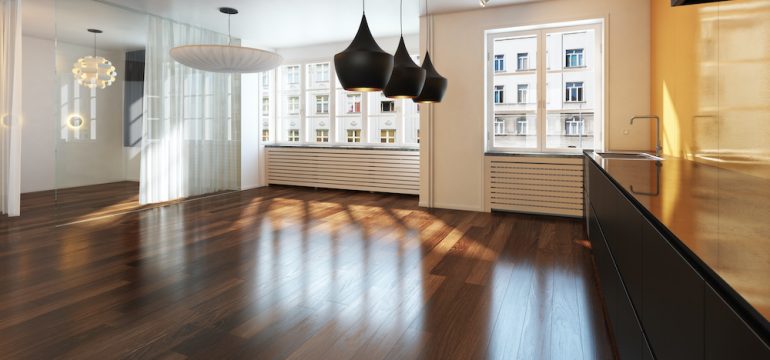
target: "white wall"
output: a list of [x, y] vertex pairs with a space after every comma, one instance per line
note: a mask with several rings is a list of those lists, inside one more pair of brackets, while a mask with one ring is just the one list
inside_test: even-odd
[[[92, 48], [58, 42], [58, 50], [52, 40], [23, 36], [23, 58], [25, 63], [23, 76], [24, 98], [24, 119], [22, 153], [22, 193], [127, 180], [139, 180], [139, 148], [124, 148], [122, 135], [123, 129], [123, 78], [124, 54], [119, 51], [106, 52], [99, 50], [97, 54], [109, 58], [117, 68], [118, 80], [112, 86], [92, 92], [88, 89], [77, 85], [70, 71], [72, 65], [78, 58], [93, 53]], [[67, 128], [66, 123], [68, 116], [76, 111], [86, 119], [86, 124], [79, 131]]]
[[[649, 149], [648, 127], [632, 127], [627, 122], [632, 116], [649, 112], [650, 66], [650, 6], [647, 0], [554, 0], [446, 14], [435, 15], [432, 30], [434, 40], [431, 54], [438, 71], [449, 80], [448, 91], [442, 103], [422, 108], [421, 125], [423, 133], [430, 132], [421, 143], [422, 160], [420, 204], [426, 206], [483, 211], [485, 115], [484, 75], [485, 57], [485, 30], [587, 19], [605, 18], [605, 50], [609, 52], [606, 67], [608, 110], [606, 114], [608, 149]], [[421, 33], [425, 35], [426, 19], [421, 18]], [[425, 49], [425, 37], [421, 37], [421, 47]], [[433, 120], [428, 118], [432, 110]]]

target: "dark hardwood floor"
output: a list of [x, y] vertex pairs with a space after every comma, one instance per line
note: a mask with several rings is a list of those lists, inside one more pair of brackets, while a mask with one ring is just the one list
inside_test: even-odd
[[582, 223], [577, 220], [507, 214], [419, 209], [416, 197], [287, 187], [274, 187], [230, 193], [147, 208], [138, 207], [130, 182], [79, 189], [70, 202], [63, 198], [55, 207], [51, 197], [39, 194], [25, 198], [22, 218], [0, 220], [0, 359], [111, 359], [115, 358], [220, 359], [413, 359], [608, 359], [613, 357], [593, 274], [590, 251], [580, 245], [585, 236]]

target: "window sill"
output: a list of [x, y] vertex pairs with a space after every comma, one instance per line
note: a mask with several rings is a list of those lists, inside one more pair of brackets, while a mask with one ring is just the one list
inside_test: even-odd
[[419, 145], [410, 146], [400, 145], [377, 145], [373, 144], [361, 145], [333, 144], [298, 144], [276, 143], [264, 145], [267, 148], [297, 148], [320, 149], [358, 150], [375, 150], [398, 151], [419, 151]]
[[578, 152], [573, 153], [557, 152], [541, 152], [535, 151], [531, 152], [519, 151], [501, 151], [491, 150], [485, 152], [483, 156], [493, 156], [516, 157], [543, 157], [566, 158], [579, 158], [583, 156], [582, 150]]

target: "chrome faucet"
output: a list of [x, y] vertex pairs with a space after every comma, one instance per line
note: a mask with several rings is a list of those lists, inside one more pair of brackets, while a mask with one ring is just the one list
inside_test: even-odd
[[662, 149], [660, 138], [660, 118], [655, 115], [648, 115], [644, 116], [636, 116], [630, 119], [630, 124], [633, 125], [635, 119], [652, 119], [656, 120], [656, 138], [655, 155], [660, 158], [663, 147]]

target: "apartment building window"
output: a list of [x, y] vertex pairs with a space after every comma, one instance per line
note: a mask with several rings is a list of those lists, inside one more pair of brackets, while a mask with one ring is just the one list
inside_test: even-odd
[[347, 112], [350, 113], [360, 113], [361, 111], [361, 95], [359, 94], [348, 94], [346, 100], [347, 98]]
[[381, 101], [380, 106], [381, 108], [381, 112], [386, 113], [395, 112], [395, 102], [393, 101]]
[[506, 71], [505, 66], [505, 55], [495, 55], [494, 58], [494, 66], [495, 72], [502, 72]]
[[316, 106], [316, 113], [319, 114], [328, 114], [329, 112], [329, 95], [319, 95], [315, 97], [316, 101], [315, 100]]
[[585, 67], [584, 56], [584, 49], [568, 49], [565, 53], [565, 66], [568, 68]]
[[298, 65], [292, 65], [294, 66], [289, 66], [286, 68], [287, 74], [287, 82], [290, 84], [299, 84], [300, 80], [300, 66]]
[[496, 117], [494, 123], [494, 134], [497, 135], [501, 135], [505, 134], [505, 122], [504, 118]]
[[584, 102], [584, 87], [583, 82], [567, 82], [565, 88], [565, 102]]
[[522, 117], [518, 117], [516, 121], [516, 135], [527, 135], [528, 125], [527, 117], [523, 116]]
[[326, 143], [329, 142], [329, 130], [327, 129], [317, 129], [316, 132], [316, 142], [322, 143]]
[[270, 88], [270, 72], [265, 72], [261, 73], [261, 79], [262, 89], [265, 90], [269, 90]]
[[574, 116], [569, 118], [565, 119], [565, 135], [570, 136], [575, 136], [584, 135], [584, 122], [582, 118], [578, 116]]
[[396, 130], [394, 129], [382, 129], [380, 132], [380, 142], [383, 143], [395, 143], [396, 134]]
[[527, 53], [518, 53], [517, 56], [517, 71], [524, 71], [529, 70], [529, 54]]
[[262, 100], [262, 116], [269, 116], [270, 112], [270, 101], [269, 97], [263, 97]]
[[298, 142], [300, 141], [299, 130], [297, 129], [290, 129], [288, 132], [288, 141], [291, 142]]
[[519, 84], [517, 87], [517, 102], [520, 104], [526, 104], [528, 100], [528, 91], [529, 87], [528, 84]]
[[262, 141], [267, 142], [270, 140], [269, 133], [269, 129], [263, 129], [262, 132]]
[[299, 98], [298, 96], [290, 96], [288, 99], [288, 113], [291, 114], [299, 114], [300, 107]]
[[417, 131], [416, 140], [419, 145], [420, 142], [420, 129], [417, 129]]
[[350, 143], [360, 143], [361, 141], [361, 130], [359, 129], [348, 129], [347, 132], [347, 142]]
[[319, 64], [315, 64], [315, 77], [316, 81], [321, 82], [328, 82], [329, 80], [330, 67], [329, 63], [323, 63]]
[[497, 104], [503, 104], [504, 102], [504, 86], [500, 85], [496, 85], [494, 89], [494, 103]]

